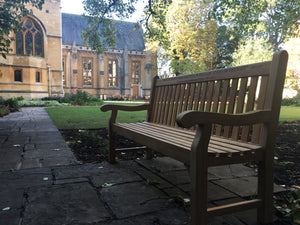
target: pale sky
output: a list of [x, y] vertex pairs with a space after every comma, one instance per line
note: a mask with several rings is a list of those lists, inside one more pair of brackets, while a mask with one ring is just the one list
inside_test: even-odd
[[[81, 14], [83, 13], [83, 9], [82, 0], [61, 0], [61, 2], [62, 12], [67, 13], [77, 14]], [[136, 11], [133, 16], [132, 18], [126, 19], [126, 21], [135, 22], [137, 22], [140, 18], [143, 13], [143, 10], [144, 6], [147, 2], [147, 0], [139, 0], [139, 1], [137, 4]]]

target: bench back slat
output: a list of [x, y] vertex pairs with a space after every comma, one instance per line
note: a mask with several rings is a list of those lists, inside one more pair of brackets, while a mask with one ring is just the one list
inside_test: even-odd
[[[276, 66], [273, 61], [265, 62], [242, 66], [181, 76], [173, 78], [159, 79], [156, 80], [155, 88], [151, 91], [156, 93], [151, 100], [152, 108], [152, 115], [148, 117], [149, 122], [175, 127], [177, 126], [175, 122], [176, 116], [180, 113], [187, 110], [193, 110], [209, 112], [215, 112], [231, 114], [241, 113], [264, 109], [271, 109], [272, 105], [271, 103], [266, 107], [265, 101], [273, 101], [272, 96], [269, 91], [274, 92], [274, 88], [271, 88], [270, 85], [276, 86], [276, 81], [270, 82], [276, 74], [272, 74], [273, 67]], [[214, 135], [230, 138], [247, 142], [259, 143], [262, 125], [240, 126], [222, 126], [214, 123], [212, 131]], [[276, 57], [282, 57], [278, 53]]]

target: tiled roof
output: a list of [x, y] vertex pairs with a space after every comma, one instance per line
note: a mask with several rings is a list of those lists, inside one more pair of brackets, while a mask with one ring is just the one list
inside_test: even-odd
[[[143, 36], [143, 32], [140, 26], [135, 23], [119, 21], [115, 21], [116, 23], [116, 31], [117, 43], [115, 47], [123, 49], [126, 43], [128, 50], [136, 50], [141, 51], [145, 49], [145, 44]], [[62, 40], [63, 44], [71, 44], [75, 41], [76, 45], [81, 45], [85, 46], [86, 45], [81, 37], [81, 32], [86, 29], [88, 25], [86, 20], [80, 15], [62, 13]]]

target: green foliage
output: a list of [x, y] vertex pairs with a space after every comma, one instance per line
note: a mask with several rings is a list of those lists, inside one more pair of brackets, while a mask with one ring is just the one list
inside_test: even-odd
[[44, 4], [44, 0], [12, 0], [6, 1], [0, 1], [0, 13], [1, 17], [0, 24], [1, 29], [0, 30], [0, 53], [4, 59], [5, 57], [6, 59], [6, 54], [7, 54], [11, 51], [10, 46], [12, 41], [13, 41], [10, 37], [10, 32], [12, 31], [16, 33], [21, 27], [20, 27], [19, 23], [22, 17], [26, 16], [30, 11], [26, 8], [26, 4], [30, 4], [34, 7], [40, 9], [42, 9], [42, 5]]
[[272, 59], [273, 51], [271, 48], [271, 46], [266, 39], [261, 38], [257, 37], [259, 38], [248, 38], [241, 41], [240, 42], [237, 49], [232, 55], [234, 60], [232, 64], [232, 66], [236, 66], [254, 63], [265, 61], [268, 61]]
[[85, 11], [84, 16], [88, 23], [88, 28], [82, 32], [82, 37], [85, 41], [88, 46], [89, 46], [99, 54], [103, 53], [108, 47], [114, 47], [116, 44], [116, 30], [114, 21], [112, 19], [114, 15], [120, 18], [128, 18], [135, 10], [133, 4], [139, 0], [111, 0], [107, 1], [103, 0], [83, 0], [84, 10]]
[[5, 99], [1, 99], [0, 102], [0, 106], [5, 107], [11, 112], [15, 112], [20, 111], [21, 108], [17, 99], [15, 98], [11, 98], [4, 100]]
[[216, 63], [216, 68], [221, 68], [228, 67], [233, 61], [232, 53], [238, 48], [239, 41], [241, 37], [240, 36], [240, 35], [228, 26], [218, 26], [218, 30], [216, 36], [217, 55], [216, 53], [214, 62]]
[[170, 36], [170, 34], [167, 28], [167, 13], [169, 9], [169, 8], [173, 1], [171, 0], [148, 0], [148, 3], [144, 11], [144, 18], [142, 21], [145, 25], [146, 29], [145, 34], [146, 39], [150, 40], [153, 42], [158, 42], [158, 45], [164, 48], [165, 49], [169, 49], [170, 45], [169, 34]]
[[38, 100], [27, 101], [21, 100], [23, 101], [19, 101], [19, 105], [22, 107], [27, 106], [46, 106], [44, 107], [51, 106], [68, 106], [71, 104], [67, 103], [59, 103], [58, 101], [52, 100], [44, 100], [46, 101]]
[[282, 214], [284, 218], [292, 224], [299, 224], [300, 222], [300, 189], [292, 189], [288, 195], [287, 193], [284, 199], [283, 199], [281, 204], [278, 204], [276, 201], [275, 205], [276, 209]]
[[298, 95], [292, 98], [286, 98], [282, 99], [281, 105], [284, 106], [292, 106], [290, 105], [300, 106], [300, 93], [299, 91]]
[[2, 117], [8, 114], [10, 113], [8, 112], [10, 112], [8, 108], [4, 106], [0, 106], [0, 117]]
[[65, 96], [56, 96], [46, 97], [42, 98], [43, 101], [54, 100], [60, 103], [67, 103], [70, 105], [101, 105], [103, 104], [103, 100], [93, 97], [92, 95], [85, 91], [78, 88], [76, 90], [72, 90], [72, 92], [70, 93], [65, 93]]
[[218, 1], [214, 1], [214, 5], [213, 10], [210, 14], [210, 16], [218, 19], [222, 24], [227, 24], [243, 36], [246, 37], [260, 36], [268, 40], [275, 52], [279, 47], [287, 37], [293, 35], [295, 29], [298, 29], [300, 21], [300, 2], [297, 0], [278, 0], [274, 1], [266, 0], [234, 0], [230, 1], [226, 0], [220, 0]]
[[214, 56], [217, 51], [216, 40], [217, 26], [217, 22], [212, 20], [207, 20], [207, 15], [210, 10], [210, 6], [209, 2], [199, 1], [192, 1], [174, 0], [169, 7], [166, 20], [167, 24], [167, 30], [169, 34], [170, 45], [169, 52], [171, 63], [171, 67], [176, 75], [199, 72], [215, 68]]

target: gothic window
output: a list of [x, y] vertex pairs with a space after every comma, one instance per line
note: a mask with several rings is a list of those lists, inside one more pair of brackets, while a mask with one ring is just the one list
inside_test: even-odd
[[25, 42], [26, 54], [29, 55], [33, 55], [33, 38], [31, 33], [30, 32], [26, 32], [25, 38]]
[[132, 62], [132, 68], [131, 66], [132, 74], [132, 84], [138, 84], [142, 81], [140, 81], [141, 77], [141, 63], [137, 61], [133, 61], [135, 62]]
[[22, 31], [21, 33], [20, 31], [16, 33], [16, 54], [22, 54], [24, 53], [23, 42], [23, 36]]
[[62, 63], [63, 71], [62, 73], [63, 85], [66, 86], [66, 76], [65, 78], [66, 74], [65, 60], [64, 56], [62, 59]]
[[41, 78], [40, 80], [40, 72], [36, 72], [36, 82], [40, 82]]
[[83, 85], [86, 86], [91, 86], [92, 84], [92, 59], [84, 59], [83, 62]]
[[14, 73], [14, 81], [21, 82], [22, 82], [22, 71], [20, 70], [15, 70]]
[[21, 31], [17, 32], [15, 37], [16, 43], [16, 54], [23, 55], [31, 55], [43, 57], [43, 37], [42, 32], [38, 24], [29, 18], [27, 18], [20, 24], [22, 28]]
[[113, 86], [116, 87], [118, 86], [118, 82], [117, 69], [117, 65], [116, 60], [109, 60], [108, 65], [108, 86], [113, 87]]
[[35, 46], [34, 44], [35, 48], [35, 55], [38, 56], [42, 56], [42, 37], [40, 33], [36, 33], [35, 36]]

